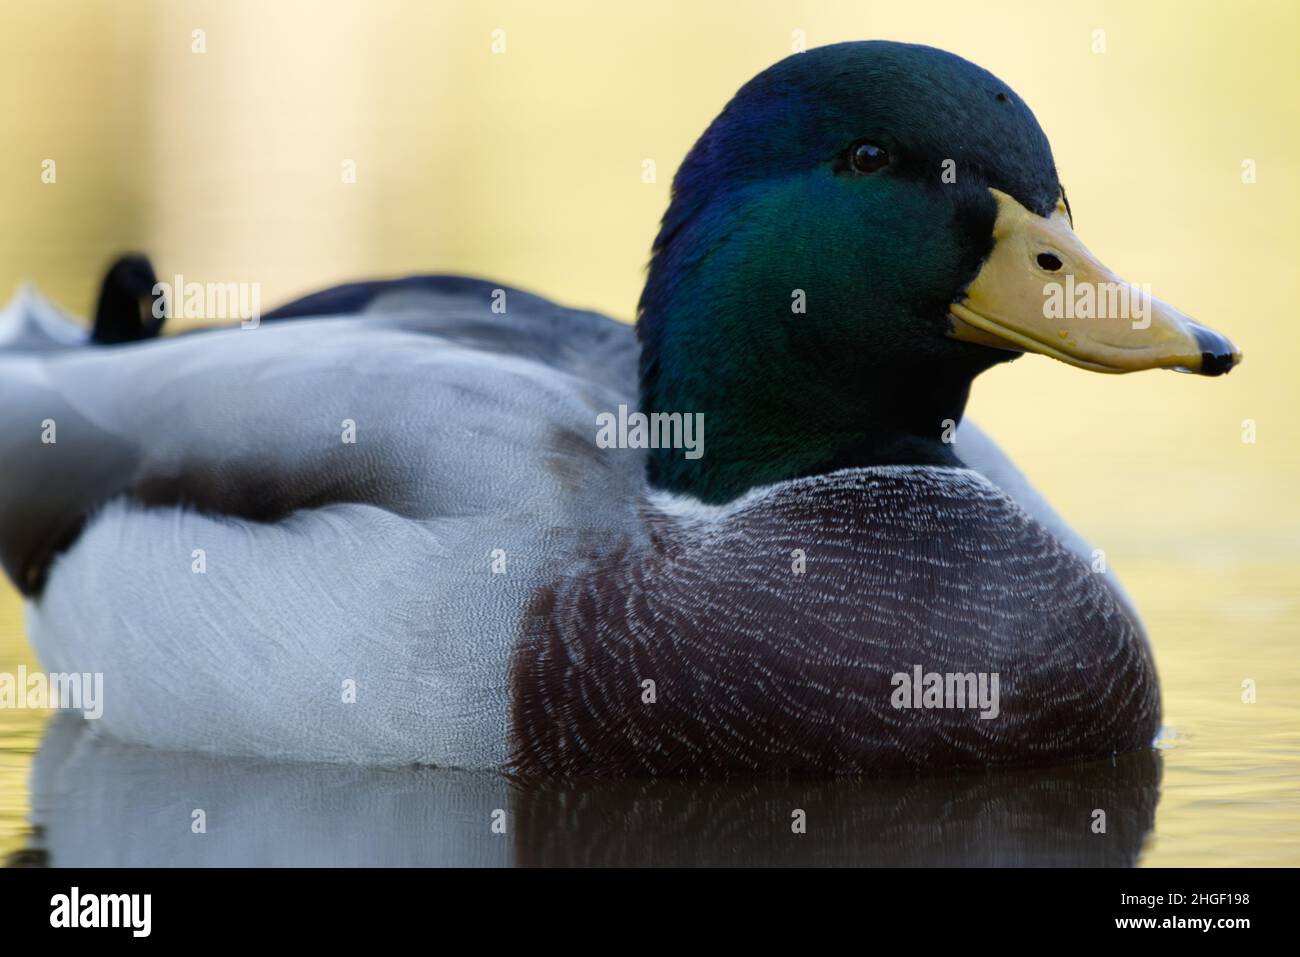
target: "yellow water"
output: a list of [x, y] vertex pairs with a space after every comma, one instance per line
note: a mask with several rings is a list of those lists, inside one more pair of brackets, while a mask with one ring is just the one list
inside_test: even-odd
[[[743, 79], [787, 53], [796, 29], [812, 44], [871, 37], [924, 41], [963, 54], [998, 73], [1032, 105], [1052, 142], [1082, 239], [1119, 272], [1229, 335], [1245, 350], [1246, 364], [1222, 381], [1163, 374], [1100, 377], [1029, 357], [980, 380], [971, 408], [1065, 515], [1107, 555], [1144, 614], [1157, 653], [1170, 728], [1155, 824], [1140, 858], [1147, 864], [1300, 864], [1300, 505], [1299, 328], [1300, 100], [1300, 6], [1286, 0], [1223, 6], [1209, 2], [851, 4], [750, 2], [744, 4], [549, 2], [434, 3], [74, 2], [6, 3], [0, 11], [0, 115], [10, 127], [0, 159], [0, 291], [28, 278], [79, 313], [86, 311], [105, 260], [128, 247], [150, 251], [163, 277], [261, 283], [265, 303], [348, 277], [440, 270], [486, 274], [566, 301], [630, 317], [673, 170], [693, 140]], [[28, 772], [43, 716], [0, 710], [0, 852], [27, 842]], [[0, 595], [0, 672], [32, 661], [13, 594]], [[57, 160], [57, 184], [40, 183], [41, 162]], [[341, 183], [340, 163], [356, 160], [357, 183]], [[506, 30], [506, 52], [491, 53], [492, 30]], [[192, 52], [193, 30], [205, 30], [207, 53]], [[1242, 702], [1244, 680], [1257, 682], [1257, 703]], [[1241, 182], [1245, 159], [1255, 161], [1257, 182]], [[655, 160], [656, 182], [642, 182], [645, 159]], [[1242, 441], [1243, 420], [1254, 421], [1257, 441]], [[1094, 30], [1105, 30], [1106, 52], [1093, 52]]]

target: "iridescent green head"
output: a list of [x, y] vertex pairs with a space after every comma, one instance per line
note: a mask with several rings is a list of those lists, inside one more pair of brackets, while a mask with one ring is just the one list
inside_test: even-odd
[[[657, 238], [639, 316], [642, 410], [705, 414], [705, 455], [693, 460], [670, 448], [653, 452], [649, 477], [655, 485], [713, 502], [728, 501], [755, 485], [852, 466], [894, 463], [957, 464], [944, 436], [961, 417], [971, 381], [983, 369], [1036, 347], [1021, 334], [1036, 318], [994, 315], [985, 329], [983, 313], [1000, 311], [1002, 299], [985, 309], [971, 295], [996, 246], [1027, 260], [1015, 294], [1078, 267], [1081, 255], [1068, 242], [1068, 212], [1047, 139], [1024, 101], [992, 74], [956, 56], [924, 46], [874, 41], [832, 45], [789, 57], [746, 83], [692, 149], [674, 179], [672, 201]], [[1047, 225], [1024, 252], [997, 235], [1014, 211]], [[954, 304], [964, 304], [973, 319], [954, 319]]]

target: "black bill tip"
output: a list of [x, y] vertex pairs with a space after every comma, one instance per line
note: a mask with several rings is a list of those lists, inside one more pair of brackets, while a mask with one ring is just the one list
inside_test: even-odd
[[1218, 332], [1198, 324], [1192, 324], [1197, 344], [1201, 351], [1201, 362], [1197, 374], [1208, 376], [1219, 376], [1227, 373], [1242, 360], [1242, 355], [1230, 341]]

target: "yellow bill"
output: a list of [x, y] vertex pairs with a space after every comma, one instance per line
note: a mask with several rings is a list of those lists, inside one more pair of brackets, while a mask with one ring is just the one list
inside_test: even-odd
[[1212, 376], [1226, 373], [1241, 361], [1241, 354], [1226, 337], [1197, 323], [1171, 306], [1151, 296], [1147, 288], [1124, 282], [1095, 258], [1074, 234], [1063, 200], [1049, 217], [1040, 217], [1003, 192], [992, 189], [999, 208], [994, 228], [995, 247], [962, 298], [950, 306], [951, 336], [961, 340], [1002, 349], [1043, 354], [1081, 368], [1114, 374], [1162, 367]]

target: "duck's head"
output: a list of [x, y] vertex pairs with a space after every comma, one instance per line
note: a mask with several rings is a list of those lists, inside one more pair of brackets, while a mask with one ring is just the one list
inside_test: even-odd
[[1169, 368], [1215, 376], [1231, 369], [1241, 356], [1225, 338], [1124, 283], [1089, 253], [1072, 231], [1072, 217], [1047, 139], [1026, 104], [996, 76], [956, 56], [923, 46], [873, 41], [833, 45], [790, 56], [747, 83], [694, 146], [676, 176], [639, 309], [643, 411], [705, 414], [704, 456], [692, 460], [672, 448], [652, 453], [651, 483], [713, 502], [726, 501], [759, 484], [863, 464], [957, 464], [946, 438], [960, 419], [972, 377], [995, 364], [1031, 351], [1101, 373]]

